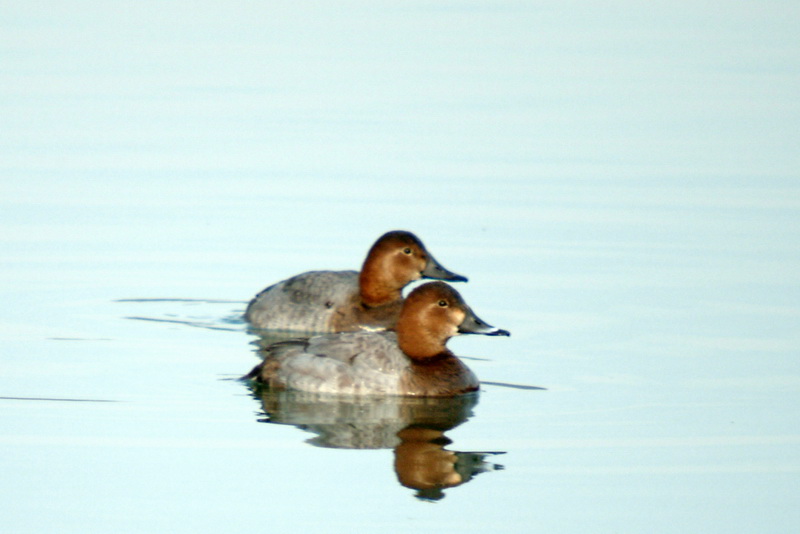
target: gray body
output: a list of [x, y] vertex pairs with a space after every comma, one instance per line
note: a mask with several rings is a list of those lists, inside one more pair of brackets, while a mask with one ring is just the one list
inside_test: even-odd
[[268, 287], [254, 297], [248, 306], [245, 317], [256, 328], [272, 330], [286, 330], [306, 332], [333, 332], [332, 323], [338, 310], [353, 305], [359, 301], [359, 275], [357, 271], [312, 271], [303, 273]]

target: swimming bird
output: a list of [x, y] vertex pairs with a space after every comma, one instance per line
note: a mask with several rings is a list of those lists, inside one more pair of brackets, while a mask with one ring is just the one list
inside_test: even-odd
[[300, 274], [267, 287], [250, 301], [244, 318], [258, 329], [277, 331], [316, 332], [337, 332], [384, 329], [396, 323], [402, 304], [402, 289], [411, 282], [423, 278], [466, 282], [467, 278], [446, 269], [439, 264], [417, 236], [407, 231], [391, 231], [381, 236], [370, 249], [360, 271], [313, 271]]
[[390, 331], [337, 333], [279, 342], [264, 349], [267, 357], [244, 378], [264, 383], [271, 387], [322, 393], [353, 395], [392, 395], [434, 397], [454, 396], [478, 390], [479, 382], [474, 373], [446, 347], [447, 340], [458, 334], [468, 333], [495, 336], [509, 336], [508, 331], [493, 327], [478, 318], [456, 290], [442, 282], [430, 282], [415, 288], [404, 301], [395, 329]]

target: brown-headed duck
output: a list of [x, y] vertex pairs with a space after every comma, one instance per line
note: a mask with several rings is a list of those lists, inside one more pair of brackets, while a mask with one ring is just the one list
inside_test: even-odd
[[474, 373], [446, 347], [447, 339], [461, 333], [508, 336], [509, 332], [490, 326], [476, 316], [457, 291], [443, 282], [430, 282], [415, 288], [404, 301], [395, 329], [391, 331], [338, 333], [276, 343], [265, 349], [266, 358], [244, 378], [264, 383], [270, 387], [292, 389], [320, 393], [355, 395], [391, 395], [437, 397], [455, 396], [478, 390], [479, 382]]
[[467, 281], [466, 277], [449, 271], [439, 264], [415, 235], [406, 231], [391, 231], [380, 237], [369, 251], [360, 271], [313, 271], [300, 274], [264, 289], [249, 302], [244, 318], [257, 329], [278, 331], [319, 332], [342, 332], [364, 330], [381, 330], [395, 325], [403, 302], [402, 289], [411, 282], [423, 278], [457, 281]]

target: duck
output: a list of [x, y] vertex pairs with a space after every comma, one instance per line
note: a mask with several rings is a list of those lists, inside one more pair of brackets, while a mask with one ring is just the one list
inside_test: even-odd
[[279, 331], [321, 333], [367, 330], [381, 330], [395, 326], [403, 301], [402, 291], [408, 284], [421, 278], [445, 280], [452, 282], [466, 282], [467, 278], [444, 268], [426, 248], [420, 239], [409, 231], [395, 230], [383, 234], [370, 248], [360, 271], [312, 271], [299, 274], [270, 286], [258, 293], [248, 304], [243, 318], [257, 331]]
[[443, 282], [427, 282], [415, 288], [404, 301], [396, 326], [392, 330], [336, 333], [278, 342], [266, 348], [264, 360], [243, 377], [271, 388], [296, 390], [325, 394], [364, 396], [369, 395], [390, 395], [416, 397], [451, 397], [478, 391], [479, 382], [475, 374], [446, 347], [447, 340], [458, 334], [479, 334], [491, 336], [510, 336], [509, 332], [490, 325], [479, 318], [454, 288]]

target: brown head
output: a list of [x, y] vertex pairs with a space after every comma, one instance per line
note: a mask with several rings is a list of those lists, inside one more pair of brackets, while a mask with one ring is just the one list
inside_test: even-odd
[[430, 282], [414, 289], [405, 300], [396, 327], [399, 345], [402, 351], [412, 359], [421, 360], [449, 352], [446, 347], [447, 340], [460, 333], [471, 333], [487, 335], [510, 335], [508, 331], [495, 328], [478, 318], [465, 302], [458, 292], [444, 282]]
[[362, 267], [359, 277], [360, 291], [363, 303], [371, 307], [380, 306], [402, 299], [402, 289], [411, 282], [423, 278], [429, 278], [453, 281], [467, 281], [467, 278], [447, 270], [438, 263], [414, 234], [406, 231], [392, 231], [381, 236], [371, 248]]

